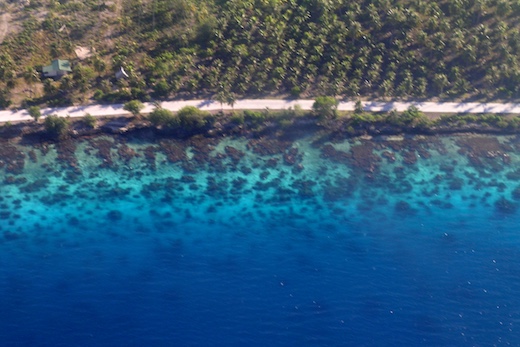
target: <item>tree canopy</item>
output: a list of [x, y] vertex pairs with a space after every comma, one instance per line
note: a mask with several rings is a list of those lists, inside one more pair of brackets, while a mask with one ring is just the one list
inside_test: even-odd
[[331, 118], [335, 118], [337, 115], [337, 109], [339, 101], [333, 97], [327, 96], [319, 96], [318, 98], [317, 96], [313, 105], [313, 110], [317, 116], [324, 119]]
[[[159, 98], [207, 96], [215, 98], [223, 103], [233, 104], [236, 97], [273, 95], [312, 97], [323, 95], [352, 97], [403, 98], [520, 98], [520, 29], [517, 24], [520, 13], [520, 2], [507, 0], [452, 1], [396, 0], [335, 1], [323, 0], [302, 1], [228, 0], [131, 0], [110, 4], [97, 1], [70, 1], [33, 0], [24, 9], [9, 3], [4, 7], [18, 23], [19, 30], [10, 32], [0, 46], [0, 107], [7, 107], [11, 100], [20, 103], [14, 89], [24, 82], [31, 93], [24, 96], [38, 103], [84, 102], [85, 97], [107, 102], [145, 101], [151, 96]], [[58, 81], [41, 81], [33, 73], [56, 57], [72, 59], [73, 72]], [[92, 55], [79, 62], [73, 50], [77, 46], [92, 48]], [[122, 66], [129, 76], [118, 80], [113, 76]]]

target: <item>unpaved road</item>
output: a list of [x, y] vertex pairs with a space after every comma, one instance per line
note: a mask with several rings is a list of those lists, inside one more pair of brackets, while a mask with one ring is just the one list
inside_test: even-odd
[[[443, 102], [390, 102], [366, 101], [362, 105], [366, 111], [388, 111], [392, 110], [403, 111], [413, 105], [423, 112], [440, 114], [457, 113], [469, 113], [520, 114], [520, 103], [487, 103]], [[267, 109], [278, 110], [293, 108], [297, 106], [304, 110], [311, 110], [314, 100], [252, 99], [236, 100], [233, 107], [227, 104], [221, 104], [214, 100], [193, 100], [161, 102], [162, 107], [175, 112], [186, 106], [194, 106], [202, 110], [210, 111], [227, 110], [263, 110]], [[54, 114], [61, 116], [82, 117], [87, 113], [93, 116], [108, 116], [129, 115], [129, 112], [125, 111], [122, 104], [75, 106], [63, 108], [50, 108], [42, 109], [43, 116]], [[0, 111], [0, 122], [32, 120], [26, 110], [13, 111], [12, 110]], [[338, 110], [343, 111], [351, 111], [355, 109], [355, 101], [339, 102]], [[145, 107], [142, 111], [143, 115], [150, 112], [155, 108], [152, 103], [145, 103]]]

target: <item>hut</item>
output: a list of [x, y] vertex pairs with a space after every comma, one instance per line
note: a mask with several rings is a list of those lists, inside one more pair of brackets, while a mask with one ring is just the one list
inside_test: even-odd
[[65, 60], [56, 59], [51, 62], [51, 64], [42, 68], [43, 76], [46, 77], [58, 78], [72, 71], [70, 62], [67, 60]]

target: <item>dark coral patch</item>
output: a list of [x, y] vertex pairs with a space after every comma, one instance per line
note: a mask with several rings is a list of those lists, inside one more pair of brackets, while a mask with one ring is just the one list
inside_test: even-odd
[[374, 154], [374, 145], [372, 142], [364, 141], [360, 145], [352, 146], [351, 149], [351, 154], [350, 163], [355, 167], [361, 169], [366, 172], [370, 173], [374, 173], [378, 168], [379, 163], [382, 159], [380, 157]]
[[503, 197], [502, 197], [496, 201], [494, 203], [496, 211], [503, 214], [512, 214], [516, 212], [517, 208], [517, 204]]
[[403, 152], [403, 162], [408, 165], [412, 165], [416, 163], [417, 161], [417, 156], [415, 152], [415, 151], [410, 150]]
[[107, 218], [111, 221], [118, 221], [122, 219], [123, 217], [123, 215], [121, 211], [117, 210], [110, 210], [107, 214]]
[[153, 146], [149, 146], [144, 149], [144, 156], [149, 168], [153, 171], [157, 170], [156, 169], [156, 154], [157, 148]]
[[20, 239], [23, 236], [19, 233], [9, 231], [5, 231], [4, 234], [4, 239], [7, 241], [12, 241]]
[[22, 174], [25, 164], [25, 154], [9, 143], [8, 141], [2, 140], [0, 143], [0, 168], [5, 167], [7, 172], [11, 174]]
[[134, 150], [124, 143], [119, 146], [117, 152], [120, 159], [127, 163], [133, 159], [134, 158], [138, 156], [135, 150]]
[[186, 149], [183, 142], [169, 139], [167, 140], [163, 140], [159, 143], [160, 149], [166, 156], [169, 162], [174, 163], [186, 160]]
[[400, 215], [403, 216], [410, 216], [415, 215], [417, 211], [413, 208], [411, 206], [408, 202], [401, 200], [397, 201], [394, 207], [395, 212]]
[[349, 153], [341, 151], [335, 149], [333, 145], [329, 144], [328, 144], [320, 148], [321, 152], [321, 158], [325, 158], [338, 163], [347, 164], [349, 159], [352, 157]]
[[17, 177], [9, 175], [10, 176], [6, 176], [3, 183], [5, 184], [9, 184], [18, 185], [23, 184], [27, 182], [27, 179], [24, 177]]
[[114, 162], [111, 151], [112, 147], [116, 147], [115, 143], [109, 140], [103, 138], [95, 140], [89, 142], [97, 151], [97, 157], [101, 159], [102, 161], [101, 167], [110, 167], [108, 168], [114, 167]]
[[298, 162], [302, 160], [301, 155], [299, 155], [298, 150], [296, 147], [291, 147], [285, 152], [283, 156], [284, 162], [287, 165], [293, 165]]
[[517, 200], [520, 200], [520, 186], [518, 186], [513, 190], [512, 195], [512, 197]]
[[256, 154], [266, 156], [278, 154], [282, 154], [292, 143], [288, 141], [282, 141], [274, 138], [262, 137], [262, 138], [250, 140], [248, 144], [247, 143], [247, 148], [251, 150]]
[[231, 146], [226, 146], [225, 149], [225, 151], [227, 155], [232, 161], [235, 165], [245, 156], [245, 153]]
[[61, 141], [56, 144], [56, 148], [58, 156], [58, 160], [63, 168], [68, 169], [72, 169], [73, 171], [80, 172], [78, 161], [76, 157], [76, 141], [69, 139], [67, 140]]
[[44, 189], [47, 188], [50, 183], [50, 182], [47, 178], [43, 178], [32, 182], [22, 187], [20, 187], [20, 191], [26, 193], [31, 193], [39, 191]]

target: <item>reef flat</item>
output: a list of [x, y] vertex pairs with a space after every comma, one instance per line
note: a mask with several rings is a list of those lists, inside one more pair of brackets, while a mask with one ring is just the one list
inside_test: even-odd
[[[405, 341], [424, 345], [513, 342], [520, 337], [516, 325], [520, 300], [511, 294], [518, 285], [520, 239], [516, 233], [520, 195], [520, 137], [515, 135], [391, 136], [348, 138], [299, 129], [302, 131], [213, 137], [201, 134], [181, 139], [146, 131], [115, 135], [96, 134], [49, 143], [3, 139], [0, 148], [0, 265], [1, 309], [6, 312], [0, 335], [3, 341], [32, 341], [27, 331], [38, 329], [44, 345], [112, 341], [127, 341], [173, 343], [208, 344], [210, 334], [228, 342], [283, 345], [313, 341], [324, 345], [369, 344], [399, 345]], [[118, 334], [108, 328], [118, 322]]]

